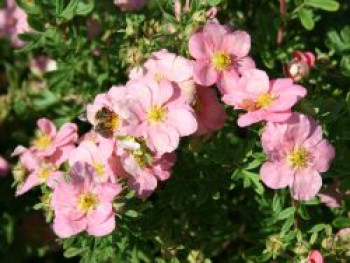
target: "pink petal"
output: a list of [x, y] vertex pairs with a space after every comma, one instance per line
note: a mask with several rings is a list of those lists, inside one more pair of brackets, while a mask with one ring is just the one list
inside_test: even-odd
[[324, 260], [322, 254], [317, 250], [313, 250], [312, 252], [311, 250], [310, 256], [309, 254], [308, 261], [306, 262], [311, 263], [324, 263]]
[[209, 60], [201, 60], [199, 61], [195, 61], [194, 64], [194, 76], [193, 76], [196, 83], [203, 86], [210, 86], [217, 82], [219, 75], [219, 74], [212, 66]]
[[53, 229], [56, 234], [57, 235], [62, 238], [67, 238], [71, 236], [73, 236], [87, 229], [87, 221], [84, 217], [80, 220], [74, 221], [68, 220], [64, 217], [58, 217], [56, 216], [54, 220], [53, 227]]
[[201, 59], [201, 60], [209, 58], [212, 54], [212, 50], [209, 49], [206, 43], [205, 36], [204, 38], [203, 32], [197, 32], [190, 37], [189, 42], [189, 51], [192, 57], [193, 57], [196, 59]]
[[56, 128], [54, 124], [48, 119], [44, 118], [42, 118], [37, 121], [37, 125], [42, 132], [47, 135], [48, 135], [53, 138], [56, 134]]
[[233, 92], [233, 90], [237, 89], [237, 86], [239, 81], [239, 77], [235, 67], [230, 67], [229, 69], [222, 72], [221, 77], [218, 83], [218, 87], [222, 95], [224, 95]]
[[118, 184], [106, 183], [102, 183], [97, 186], [96, 189], [98, 196], [100, 202], [112, 202], [115, 197], [122, 191], [122, 187]]
[[275, 189], [279, 189], [284, 188], [291, 184], [293, 177], [294, 171], [283, 161], [276, 162], [278, 161], [274, 162], [265, 162], [262, 166], [260, 170], [260, 174], [261, 178], [265, 185], [266, 185], [270, 188]]
[[150, 196], [156, 188], [157, 186], [157, 180], [155, 176], [146, 172], [143, 172], [137, 177], [128, 184], [130, 184], [130, 188], [136, 191], [136, 196], [142, 198], [146, 198]]
[[256, 111], [252, 112], [248, 112], [244, 114], [240, 115], [237, 121], [238, 126], [241, 127], [246, 127], [258, 122], [262, 121], [264, 118], [264, 116], [262, 112], [260, 111]]
[[317, 171], [321, 172], [325, 172], [329, 169], [330, 165], [330, 162], [334, 159], [335, 155], [335, 151], [333, 146], [326, 140], [323, 140], [312, 150], [314, 167]]
[[180, 136], [187, 136], [191, 134], [195, 133], [198, 127], [196, 119], [193, 113], [187, 109], [179, 108], [180, 109], [175, 109], [170, 112], [169, 111], [168, 117], [167, 124], [170, 125], [175, 128], [178, 132]]
[[18, 186], [16, 192], [16, 196], [19, 196], [27, 192], [31, 189], [35, 187], [36, 186], [41, 184], [38, 178], [38, 176], [36, 172], [32, 172], [28, 177], [22, 184]]
[[251, 69], [244, 72], [243, 76], [246, 81], [241, 83], [244, 85], [245, 83], [245, 88], [246, 92], [257, 95], [263, 94], [268, 92], [270, 88], [269, 78], [266, 72], [256, 69]]
[[305, 169], [299, 170], [295, 172], [294, 181], [290, 186], [291, 190], [292, 197], [297, 200], [304, 201], [310, 200], [311, 199], [316, 196], [320, 189], [321, 189], [322, 183], [322, 179], [320, 175], [315, 169], [311, 168], [307, 168]]
[[87, 232], [91, 235], [99, 237], [107, 235], [111, 233], [112, 233], [116, 226], [115, 217], [113, 213], [107, 220], [102, 223], [98, 224], [95, 223], [91, 224], [89, 223], [87, 228]]
[[250, 35], [243, 31], [236, 31], [234, 32], [226, 35], [223, 41], [222, 48], [227, 52], [234, 55], [235, 57], [240, 58], [247, 56], [250, 50], [251, 44], [251, 42]]
[[160, 154], [173, 151], [178, 147], [179, 143], [180, 135], [179, 137], [179, 132], [175, 127], [171, 126], [156, 126], [149, 129], [147, 136], [148, 139], [147, 144], [150, 148], [152, 150]]
[[238, 60], [238, 72], [241, 74], [243, 74], [245, 71], [256, 68], [256, 66], [254, 60], [250, 57], [245, 57]]
[[63, 125], [58, 132], [56, 138], [55, 136], [54, 142], [57, 148], [58, 147], [63, 146], [70, 143], [74, 143], [77, 141], [78, 137], [77, 131], [78, 129], [76, 124], [71, 123], [67, 123]]
[[228, 28], [219, 24], [220, 23], [213, 22], [209, 22], [204, 26], [203, 31], [203, 35], [206, 43], [209, 50], [219, 50], [221, 47], [223, 42], [227, 36], [229, 32]]
[[106, 202], [108, 203], [102, 202], [96, 208], [96, 209], [90, 211], [87, 215], [88, 225], [100, 224], [109, 219], [113, 214], [114, 217], [113, 207], [111, 202]]

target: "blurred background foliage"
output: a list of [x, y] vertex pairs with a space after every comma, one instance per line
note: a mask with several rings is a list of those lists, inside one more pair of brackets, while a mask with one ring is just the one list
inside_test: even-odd
[[[153, 52], [163, 48], [188, 57], [188, 37], [207, 21], [206, 12], [211, 6], [219, 6], [218, 21], [249, 32], [252, 38], [252, 55], [258, 67], [267, 71], [271, 77], [283, 77], [283, 64], [289, 61], [294, 50], [308, 50], [317, 54], [316, 67], [302, 84], [308, 89], [308, 96], [298, 107], [299, 111], [312, 115], [322, 124], [326, 137], [336, 146], [337, 156], [329, 172], [323, 175], [325, 187], [338, 180], [343, 191], [350, 188], [350, 2], [346, 0], [288, 0], [286, 13], [280, 12], [280, 2], [267, 0], [192, 0], [190, 12], [182, 12], [180, 21], [174, 17], [173, 0], [151, 0], [147, 7], [138, 12], [122, 12], [109, 0], [19, 0], [18, 4], [27, 12], [30, 25], [36, 31], [20, 36], [29, 43], [22, 49], [13, 49], [4, 37], [0, 41], [0, 154], [15, 163], [9, 156], [17, 144], [27, 145], [32, 138], [37, 118], [44, 116], [53, 119], [58, 126], [68, 121], [77, 122], [82, 132], [89, 128], [80, 117], [84, 114], [86, 105], [97, 94], [107, 90], [110, 86], [124, 83], [131, 68], [140, 64]], [[329, 245], [337, 229], [350, 226], [349, 199], [344, 197], [341, 208], [331, 209], [323, 205], [317, 199], [297, 205], [291, 201], [288, 190], [274, 191], [265, 188], [259, 180], [259, 166], [264, 160], [259, 140], [261, 126], [257, 125], [247, 129], [239, 129], [236, 124], [236, 114], [227, 108], [230, 117], [224, 129], [209, 138], [187, 138], [178, 152], [178, 161], [171, 179], [163, 184], [147, 201], [128, 199], [118, 220], [118, 230], [106, 238], [95, 238], [82, 235], [62, 241], [55, 238], [40, 211], [33, 211], [32, 207], [40, 200], [35, 191], [15, 199], [11, 175], [0, 179], [0, 262], [62, 262], [78, 255], [85, 262], [206, 262], [298, 262], [306, 257], [311, 248], [321, 249], [331, 262], [345, 262], [350, 250], [347, 244]], [[29, 60], [42, 53], [57, 61], [57, 69], [39, 78], [30, 71]], [[37, 88], [40, 81], [45, 81], [45, 88]], [[89, 29], [98, 24], [99, 29], [92, 33]], [[283, 37], [277, 38], [281, 29]]]

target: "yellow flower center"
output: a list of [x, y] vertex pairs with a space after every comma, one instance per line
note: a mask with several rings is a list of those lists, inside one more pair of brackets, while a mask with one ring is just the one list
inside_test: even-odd
[[215, 52], [211, 59], [211, 62], [214, 68], [219, 71], [223, 71], [224, 70], [232, 64], [232, 60], [229, 54], [222, 52]]
[[52, 173], [53, 171], [53, 169], [49, 167], [41, 167], [38, 172], [38, 177], [40, 181], [45, 182]]
[[25, 181], [28, 176], [28, 171], [23, 167], [21, 163], [17, 163], [14, 167], [12, 171], [14, 178], [16, 182], [21, 183]]
[[148, 120], [152, 123], [157, 123], [164, 122], [167, 116], [167, 110], [165, 109], [161, 106], [154, 106], [149, 110], [147, 114], [148, 116]]
[[103, 176], [105, 172], [105, 169], [103, 165], [97, 162], [93, 164], [93, 168], [94, 168], [96, 173], [97, 173], [98, 176]]
[[133, 155], [135, 160], [140, 167], [141, 168], [145, 168], [147, 165], [147, 163], [145, 159], [142, 155]]
[[158, 72], [158, 74], [157, 72], [154, 76], [154, 80], [158, 83], [165, 79], [164, 75], [163, 74]]
[[46, 149], [51, 145], [52, 141], [51, 137], [48, 135], [45, 134], [40, 136], [33, 141], [33, 144], [37, 149], [42, 150]]
[[302, 168], [307, 166], [309, 158], [309, 154], [305, 149], [301, 148], [296, 148], [298, 149], [295, 149], [289, 154], [288, 159], [290, 163], [293, 168]]
[[78, 201], [77, 206], [80, 211], [86, 214], [87, 213], [92, 210], [95, 209], [98, 204], [98, 199], [96, 195], [90, 192], [82, 194], [78, 197]]
[[257, 103], [256, 101], [258, 107], [261, 108], [266, 108], [270, 106], [271, 104], [276, 98], [273, 94], [268, 93], [264, 93], [264, 94], [259, 95], [257, 99]]

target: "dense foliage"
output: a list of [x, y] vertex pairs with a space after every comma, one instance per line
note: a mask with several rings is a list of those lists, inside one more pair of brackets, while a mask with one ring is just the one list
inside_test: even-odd
[[[0, 213], [0, 262], [24, 262], [30, 258], [51, 258], [61, 262], [65, 258], [79, 257], [84, 262], [294, 262], [321, 262], [318, 255], [311, 261], [312, 251], [319, 250], [327, 262], [346, 262], [350, 255], [349, 173], [350, 169], [350, 3], [345, 0], [291, 0], [287, 1], [215, 0], [154, 0], [131, 7], [121, 3], [129, 1], [93, 0], [17, 0], [17, 8], [24, 10], [29, 25], [18, 25], [16, 33], [6, 28], [19, 21], [18, 10], [7, 17], [0, 13], [0, 153], [11, 165], [13, 173], [7, 172], [5, 160], [0, 159]], [[296, 191], [297, 186], [281, 187], [267, 183], [261, 167], [273, 158], [266, 148], [267, 141], [279, 138], [277, 132], [286, 123], [292, 126], [290, 118], [281, 124], [270, 123], [270, 115], [248, 124], [236, 123], [242, 116], [237, 107], [235, 91], [227, 91], [229, 85], [219, 81], [207, 85], [208, 75], [193, 76], [197, 83], [207, 87], [225, 108], [227, 118], [224, 126], [219, 124], [203, 133], [188, 131], [194, 122], [188, 121], [186, 127], [177, 126], [179, 146], [172, 147], [156, 143], [154, 137], [140, 136], [133, 133], [140, 126], [134, 125], [127, 135], [142, 137], [141, 146], [148, 149], [142, 161], [150, 164], [159, 157], [176, 152], [176, 159], [170, 178], [157, 178], [152, 189], [141, 189], [130, 176], [117, 179], [118, 189], [114, 188], [113, 210], [115, 214], [116, 227], [111, 234], [101, 236], [91, 228], [73, 235], [63, 234], [54, 227], [56, 234], [52, 231], [52, 219], [58, 216], [60, 193], [54, 193], [56, 200], [53, 205], [50, 201], [52, 190], [43, 183], [22, 196], [20, 188], [24, 178], [20, 166], [23, 149], [15, 153], [21, 157], [10, 157], [17, 145], [39, 147], [36, 123], [39, 118], [45, 127], [52, 127], [52, 123], [66, 132], [64, 146], [76, 147], [79, 133], [79, 140], [92, 129], [101, 133], [101, 126], [95, 118], [105, 107], [94, 110], [98, 94], [112, 92], [111, 86], [125, 85], [133, 91], [132, 83], [128, 86], [135, 67], [140, 67], [158, 51], [165, 49], [188, 60], [198, 60], [189, 43], [195, 34], [201, 33], [208, 24], [218, 25], [218, 31], [228, 27], [247, 32], [252, 40], [249, 55], [255, 62], [256, 68], [267, 72], [270, 79], [290, 77], [289, 95], [295, 98], [289, 108], [313, 118], [322, 129], [323, 137], [333, 145], [336, 154], [334, 159], [328, 147], [316, 157], [323, 160], [327, 148], [331, 168], [317, 170], [322, 175], [322, 189], [309, 196]], [[88, 162], [77, 152], [59, 165], [63, 176], [83, 172], [90, 176], [89, 167], [76, 167], [71, 159]], [[225, 67], [225, 56], [220, 56], [213, 65]], [[292, 68], [302, 63], [302, 75], [296, 75]], [[183, 102], [176, 102], [182, 110], [193, 111]], [[250, 78], [239, 71], [237, 78], [248, 82]], [[0, 1], [4, 11], [14, 1]], [[303, 129], [310, 123], [298, 115]], [[259, 86], [265, 79], [255, 72], [258, 80], [255, 84]], [[135, 99], [140, 103], [148, 97], [143, 93]], [[158, 111], [152, 119], [163, 119]], [[105, 149], [100, 149], [93, 155], [100, 156]], [[57, 138], [56, 147], [62, 149], [62, 144]], [[313, 189], [315, 181], [310, 181], [309, 189]], [[111, 183], [103, 183], [107, 192]], [[115, 141], [123, 141], [119, 133]], [[179, 75], [185, 68], [178, 67]], [[153, 93], [158, 88], [148, 87]], [[112, 96], [116, 101], [120, 95]], [[92, 119], [89, 112], [96, 114]], [[174, 67], [170, 71], [178, 73]]]

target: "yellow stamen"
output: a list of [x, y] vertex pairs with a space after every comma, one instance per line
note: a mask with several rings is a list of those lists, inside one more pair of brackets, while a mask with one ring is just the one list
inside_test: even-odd
[[290, 163], [293, 168], [302, 168], [307, 166], [309, 158], [309, 154], [305, 149], [301, 148], [296, 148], [289, 154], [288, 159]]
[[159, 83], [166, 78], [164, 76], [162, 73], [156, 73], [154, 76], [154, 80], [158, 83]]
[[257, 103], [256, 101], [258, 107], [261, 108], [266, 108], [270, 106], [271, 104], [276, 98], [273, 94], [268, 93], [264, 93], [264, 94], [259, 95], [257, 99]]
[[211, 62], [214, 68], [219, 71], [223, 71], [224, 70], [232, 64], [232, 60], [229, 54], [222, 52], [215, 52], [211, 59]]
[[82, 194], [78, 197], [77, 207], [81, 212], [85, 213], [85, 214], [94, 209], [95, 209], [98, 204], [98, 199], [96, 195], [90, 192]]
[[40, 169], [39, 168], [38, 177], [40, 181], [44, 182], [49, 178], [53, 171], [53, 169], [49, 167], [42, 167]]
[[161, 106], [153, 106], [150, 111], [149, 110], [147, 114], [148, 116], [148, 120], [153, 123], [157, 123], [164, 122], [167, 116], [167, 111]]
[[44, 150], [48, 148], [51, 145], [52, 141], [51, 137], [48, 135], [45, 134], [40, 136], [33, 141], [33, 145], [40, 150]]
[[97, 162], [93, 164], [93, 168], [94, 168], [97, 175], [99, 176], [103, 176], [105, 172], [105, 169], [103, 165]]

